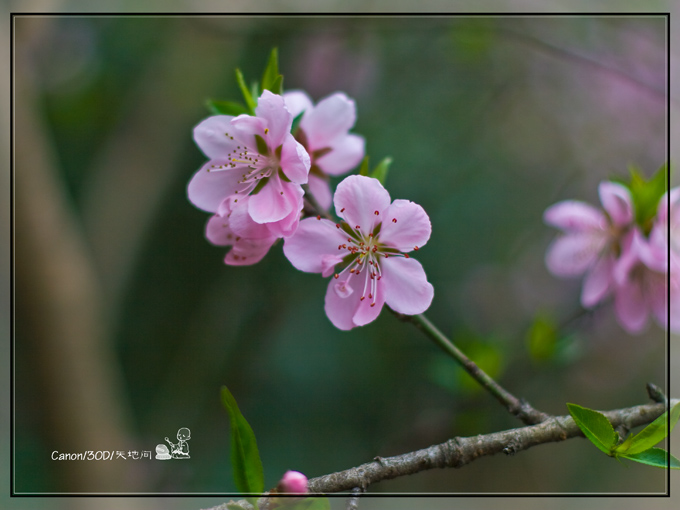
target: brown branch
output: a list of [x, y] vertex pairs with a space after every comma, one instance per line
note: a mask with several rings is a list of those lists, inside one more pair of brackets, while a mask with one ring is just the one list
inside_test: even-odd
[[[409, 475], [436, 468], [460, 468], [479, 458], [500, 453], [511, 455], [541, 444], [562, 441], [576, 437], [583, 437], [582, 432], [569, 415], [550, 418], [540, 424], [483, 435], [468, 437], [457, 437], [427, 448], [392, 457], [384, 458], [377, 457], [374, 461], [346, 470], [321, 476], [309, 480], [309, 491], [313, 494], [322, 494], [351, 491], [359, 486], [363, 491], [369, 486], [381, 481]], [[654, 403], [603, 412], [615, 428], [621, 427], [627, 430], [650, 423], [666, 411], [664, 404]], [[245, 501], [234, 502], [245, 509], [253, 509]], [[207, 510], [223, 510], [227, 508], [226, 504]], [[262, 498], [257, 502], [262, 509], [266, 499]], [[670, 402], [670, 406], [677, 404], [680, 400], [675, 399]]]

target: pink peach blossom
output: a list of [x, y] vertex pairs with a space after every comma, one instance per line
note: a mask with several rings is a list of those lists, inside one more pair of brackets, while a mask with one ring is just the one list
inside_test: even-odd
[[407, 254], [425, 245], [431, 235], [431, 224], [428, 216], [421, 206], [406, 200], [391, 201], [389, 194], [377, 179], [356, 175], [345, 178], [338, 186], [334, 198], [336, 214], [343, 220], [336, 224], [320, 217], [302, 220], [295, 235], [284, 241], [284, 254], [297, 269], [308, 272], [319, 272], [325, 277], [333, 275], [326, 292], [325, 311], [332, 323], [340, 329], [347, 330], [370, 323], [377, 318], [384, 303], [398, 313], [410, 315], [422, 313], [430, 306], [434, 292], [420, 263]]
[[602, 182], [598, 189], [604, 211], [583, 202], [572, 200], [562, 201], [548, 208], [544, 214], [544, 222], [562, 230], [563, 234], [553, 241], [546, 254], [546, 265], [553, 274], [562, 277], [573, 277], [585, 275], [581, 296], [581, 303], [585, 308], [593, 307], [612, 293], [615, 284], [613, 273], [616, 260], [623, 248], [623, 237], [633, 221], [633, 207], [630, 193], [625, 186], [612, 182]]
[[283, 94], [286, 106], [294, 117], [303, 113], [298, 129], [295, 135], [311, 156], [311, 168], [308, 182], [309, 190], [324, 210], [330, 207], [332, 198], [327, 176], [337, 176], [345, 174], [358, 165], [364, 157], [365, 143], [364, 138], [348, 132], [356, 122], [356, 109], [354, 101], [342, 93], [335, 93], [323, 99], [314, 106], [308, 95], [301, 91], [290, 91]]
[[307, 494], [308, 490], [308, 479], [304, 474], [297, 471], [289, 470], [284, 474], [277, 487], [277, 492], [282, 493]]
[[302, 205], [303, 192], [301, 185], [307, 183], [310, 166], [310, 158], [303, 146], [295, 140], [290, 133], [293, 117], [286, 107], [282, 97], [265, 90], [259, 98], [255, 116], [243, 115], [236, 117], [220, 115], [207, 118], [194, 129], [194, 138], [198, 146], [210, 160], [194, 175], [188, 186], [188, 198], [195, 206], [209, 212], [216, 212], [223, 200], [229, 197], [235, 205], [249, 195], [247, 211], [254, 222], [266, 225], [275, 236], [291, 235], [297, 226]]

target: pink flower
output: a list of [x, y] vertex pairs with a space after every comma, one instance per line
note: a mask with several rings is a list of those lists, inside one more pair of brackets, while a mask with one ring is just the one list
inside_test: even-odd
[[320, 272], [324, 276], [334, 276], [329, 283], [325, 299], [325, 311], [332, 323], [340, 329], [347, 330], [367, 324], [377, 318], [384, 303], [399, 313], [410, 315], [422, 313], [430, 306], [434, 292], [420, 263], [409, 257], [407, 252], [420, 249], [428, 240], [431, 233], [431, 224], [428, 216], [421, 206], [406, 200], [396, 200], [391, 203], [389, 194], [377, 179], [356, 175], [345, 178], [338, 186], [334, 198], [336, 214], [344, 220], [337, 224], [319, 217], [302, 220], [295, 235], [285, 240], [283, 253], [297, 269], [308, 272]]
[[224, 199], [230, 197], [234, 205], [249, 195], [247, 211], [254, 222], [267, 225], [272, 234], [280, 237], [293, 234], [299, 221], [303, 192], [301, 185], [307, 182], [310, 165], [309, 156], [302, 145], [297, 142], [290, 133], [293, 117], [284, 104], [283, 98], [265, 90], [259, 99], [254, 116], [242, 115], [235, 117], [225, 115], [211, 116], [194, 128], [194, 138], [198, 146], [210, 160], [194, 175], [188, 186], [188, 198], [196, 207], [211, 212], [216, 212]]
[[358, 165], [364, 157], [365, 140], [361, 137], [348, 132], [356, 122], [356, 110], [355, 103], [343, 93], [336, 93], [320, 101], [315, 107], [308, 95], [301, 91], [290, 91], [283, 94], [286, 106], [294, 117], [304, 112], [295, 135], [298, 141], [304, 146], [311, 156], [311, 167], [308, 183], [310, 192], [324, 209], [328, 209], [332, 201], [331, 193], [327, 176], [337, 176], [345, 174]]
[[227, 254], [224, 260], [225, 264], [238, 266], [255, 264], [263, 258], [278, 238], [270, 232], [266, 225], [255, 223], [248, 213], [248, 203], [253, 197], [245, 197], [236, 204], [229, 198], [224, 199], [219, 206], [215, 215], [210, 218], [206, 226], [206, 237], [211, 243], [221, 246], [233, 246]]
[[550, 244], [546, 256], [546, 265], [553, 274], [562, 277], [575, 277], [586, 273], [581, 295], [581, 304], [587, 308], [596, 305], [611, 293], [615, 285], [613, 272], [616, 260], [624, 248], [622, 243], [623, 237], [633, 220], [633, 207], [629, 190], [623, 185], [612, 182], [602, 182], [598, 189], [604, 211], [582, 202], [571, 200], [559, 202], [548, 208], [544, 214], [544, 222], [560, 229], [565, 233]]
[[306, 494], [308, 491], [308, 479], [304, 474], [297, 471], [288, 470], [283, 476], [276, 489], [278, 493], [289, 493]]

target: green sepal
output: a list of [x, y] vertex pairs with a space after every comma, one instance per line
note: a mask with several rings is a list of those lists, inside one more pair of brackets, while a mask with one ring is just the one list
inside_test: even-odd
[[[237, 82], [245, 101], [248, 108], [248, 113], [253, 116], [256, 106], [256, 101], [251, 94], [246, 85], [242, 72], [237, 68], [235, 71]], [[255, 97], [259, 97], [256, 94]]]
[[652, 177], [647, 180], [638, 168], [632, 167], [629, 169], [631, 176], [628, 186], [631, 193], [635, 214], [635, 221], [642, 229], [645, 234], [648, 234], [651, 230], [660, 199], [666, 191], [667, 187], [667, 173], [668, 169], [665, 163], [655, 173]]
[[251, 197], [257, 194], [261, 191], [268, 181], [270, 177], [265, 177], [261, 179], [260, 179], [256, 186], [255, 187], [250, 193]]
[[[231, 452], [231, 462], [234, 475], [234, 479], [237, 490], [243, 493], [262, 493], [264, 489], [264, 478], [263, 469], [254, 432], [240, 411], [235, 399], [227, 387], [223, 386], [221, 390], [221, 396], [222, 402], [229, 414], [231, 426], [230, 448]], [[256, 506], [256, 498], [247, 498], [250, 503]]]
[[680, 462], [677, 458], [670, 454], [662, 448], [650, 448], [644, 451], [634, 454], [621, 454], [616, 456], [655, 467], [675, 469], [680, 469]]
[[618, 435], [614, 430], [610, 422], [602, 413], [574, 404], [567, 403], [568, 409], [572, 417], [587, 438], [599, 449], [608, 455], [611, 455], [612, 450], [618, 439]]
[[248, 114], [249, 112], [248, 108], [244, 105], [240, 103], [229, 101], [220, 101], [208, 99], [205, 104], [212, 113], [218, 115], [224, 115], [237, 116], [243, 114]]
[[292, 182], [284, 173], [281, 167], [279, 167], [278, 170], [278, 174], [281, 179], [286, 182]]
[[255, 138], [257, 149], [260, 154], [264, 156], [268, 156], [269, 154], [269, 148], [266, 142], [261, 136], [256, 134]]
[[390, 157], [386, 157], [377, 165], [369, 176], [369, 177], [376, 178], [384, 187], [387, 176], [392, 160]]
[[362, 161], [359, 171], [359, 175], [366, 176], [368, 176], [369, 172], [369, 156], [365, 156]]
[[284, 502], [279, 508], [287, 510], [330, 510], [330, 503], [328, 498], [324, 497], [309, 497], [301, 501], [293, 503], [289, 505]]
[[295, 135], [298, 129], [300, 123], [305, 112], [304, 110], [301, 112], [293, 119], [290, 132], [291, 134]]
[[632, 434], [621, 444], [612, 449], [613, 453], [621, 455], [633, 455], [644, 452], [657, 444], [667, 437], [669, 433], [668, 425], [670, 421], [670, 431], [672, 431], [680, 416], [680, 402], [670, 410], [670, 420], [668, 416], [668, 411], [665, 412], [636, 435]]
[[282, 86], [283, 76], [279, 73], [278, 58], [278, 48], [273, 47], [268, 62], [262, 77], [261, 86], [262, 90], [269, 90], [275, 94], [282, 94]]
[[331, 147], [323, 147], [325, 148], [318, 149], [312, 152], [310, 155], [313, 160], [316, 160], [329, 153], [333, 150]]

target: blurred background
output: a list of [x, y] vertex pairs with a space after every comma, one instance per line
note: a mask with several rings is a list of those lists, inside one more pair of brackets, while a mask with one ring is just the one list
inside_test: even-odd
[[[418, 330], [385, 312], [374, 323], [347, 333], [336, 330], [322, 312], [327, 280], [292, 269], [277, 244], [257, 266], [236, 268], [223, 265], [224, 248], [211, 246], [202, 235], [208, 215], [186, 201], [186, 183], [206, 159], [192, 141], [191, 128], [207, 116], [206, 99], [240, 100], [233, 69], [239, 66], [248, 81], [259, 79], [272, 46], [278, 46], [285, 90], [304, 88], [316, 101], [340, 89], [355, 99], [359, 116], [353, 132], [364, 135], [372, 162], [394, 158], [387, 184], [391, 196], [420, 203], [432, 218], [433, 236], [418, 255], [436, 292], [428, 317], [513, 393], [551, 414], [566, 414], [566, 401], [602, 410], [646, 403], [645, 382], [667, 385], [665, 332], [653, 323], [642, 335], [630, 336], [617, 324], [610, 303], [586, 314], [579, 307], [580, 281], [559, 280], [548, 273], [542, 260], [555, 231], [541, 223], [544, 209], [559, 200], [574, 198], [597, 204], [597, 183], [612, 176], [625, 177], [633, 164], [650, 177], [667, 159], [666, 23], [663, 17], [493, 17], [373, 18], [60, 16], [15, 18], [15, 195], [14, 490], [18, 492], [210, 493], [235, 491], [229, 460], [229, 422], [219, 400], [219, 386], [228, 385], [257, 436], [268, 488], [289, 468], [313, 477], [442, 442], [451, 437], [484, 434], [521, 425], [478, 388]], [[508, 493], [661, 493], [667, 489], [667, 473], [637, 464], [616, 464], [583, 440], [532, 448], [516, 456], [483, 458], [460, 470], [437, 470], [374, 485], [371, 492]], [[168, 437], [173, 441], [180, 426], [191, 429], [190, 461], [55, 462], [50, 453], [91, 450], [152, 451]], [[208, 502], [164, 501], [164, 508], [195, 508]], [[60, 500], [34, 500], [26, 508], [53, 508]], [[392, 508], [385, 499], [362, 502], [362, 508]], [[153, 499], [126, 504], [155, 509]]]

